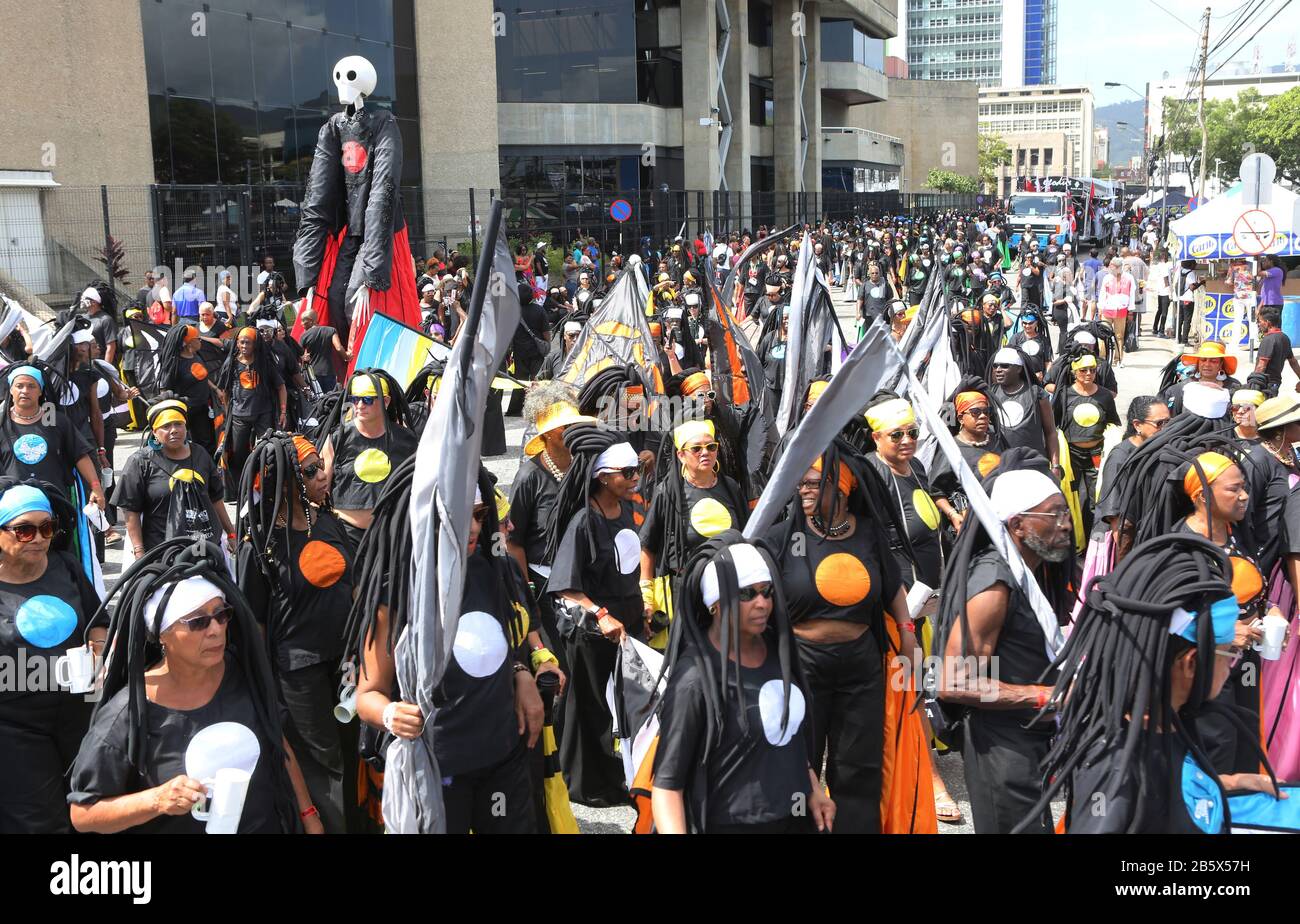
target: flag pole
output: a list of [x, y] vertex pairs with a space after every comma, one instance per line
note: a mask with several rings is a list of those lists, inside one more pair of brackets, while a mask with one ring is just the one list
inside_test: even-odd
[[[488, 287], [492, 284], [491, 276], [498, 236], [501, 229], [503, 206], [503, 200], [497, 198], [492, 204], [490, 216], [483, 240], [483, 248], [479, 254], [471, 300], [464, 326], [464, 332], [458, 332], [458, 336], [468, 336], [472, 341], [476, 339]], [[463, 352], [461, 373], [462, 377], [468, 376], [474, 350], [470, 349]]]

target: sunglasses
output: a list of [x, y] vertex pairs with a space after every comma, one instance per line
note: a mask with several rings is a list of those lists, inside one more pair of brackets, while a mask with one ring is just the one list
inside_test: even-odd
[[1053, 519], [1058, 526], [1063, 526], [1072, 523], [1072, 513], [1067, 509], [1055, 513], [1026, 511], [1020, 514], [1020, 516], [1028, 516], [1045, 517]]
[[919, 428], [914, 427], [910, 428], [891, 431], [888, 436], [891, 442], [896, 444], [901, 442], [906, 437], [914, 441], [918, 439], [920, 434]]
[[50, 539], [59, 534], [60, 530], [56, 522], [51, 519], [38, 524], [28, 524], [8, 525], [0, 527], [14, 535], [19, 543], [28, 543], [34, 540], [38, 534], [44, 539]]
[[1145, 424], [1152, 426], [1158, 431], [1171, 422], [1172, 417], [1159, 420], [1143, 420], [1139, 422]]
[[988, 417], [989, 415], [989, 408], [986, 406], [976, 407], [970, 408], [965, 412], [975, 418]]
[[770, 600], [774, 595], [774, 587], [770, 584], [763, 586], [750, 586], [742, 588], [738, 591], [738, 599], [742, 602], [749, 602], [759, 596]]
[[1243, 649], [1233, 646], [1227, 651], [1215, 650], [1215, 655], [1229, 659], [1229, 670], [1235, 668], [1240, 662], [1244, 654]]
[[640, 465], [639, 466], [627, 467], [615, 470], [623, 479], [629, 481], [634, 480], [640, 477], [641, 471]]
[[304, 479], [313, 479], [324, 467], [323, 463], [319, 462], [308, 466], [303, 466], [301, 469], [301, 474]]
[[200, 614], [179, 619], [177, 623], [183, 625], [187, 630], [199, 632], [205, 631], [214, 620], [220, 626], [226, 626], [234, 617], [233, 608], [227, 605], [213, 614]]
[[375, 396], [349, 396], [349, 402], [355, 405], [360, 404], [368, 407], [374, 404], [377, 399]]
[[483, 508], [474, 510], [472, 514], [474, 521], [480, 525], [484, 524], [487, 518], [488, 510], [485, 505]]
[[718, 451], [719, 447], [719, 443], [715, 442], [709, 442], [707, 443], [684, 447], [684, 451], [698, 456], [704, 453], [714, 453]]

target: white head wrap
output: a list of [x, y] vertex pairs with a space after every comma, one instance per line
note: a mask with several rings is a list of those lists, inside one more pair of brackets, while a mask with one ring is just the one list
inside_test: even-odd
[[171, 589], [171, 595], [166, 608], [162, 615], [159, 627], [159, 634], [165, 631], [179, 619], [192, 613], [212, 599], [225, 599], [223, 591], [205, 577], [194, 576], [157, 590], [146, 602], [143, 613], [146, 627], [151, 629], [165, 594]]
[[1022, 358], [1018, 351], [1013, 348], [1005, 347], [998, 350], [995, 355], [993, 360], [994, 364], [998, 364], [1013, 365], [1023, 367], [1024, 363]]
[[[771, 582], [772, 578], [766, 563], [756, 548], [749, 543], [739, 543], [729, 547], [737, 574], [737, 587], [742, 588], [761, 583]], [[701, 579], [701, 592], [705, 605], [710, 607], [720, 600], [720, 589], [716, 562], [712, 562], [706, 566]]]
[[676, 307], [668, 309], [666, 313], [667, 318], [671, 320], [680, 320], [683, 316], [683, 309]]
[[1074, 339], [1076, 343], [1091, 345], [1096, 345], [1097, 341], [1095, 336], [1091, 333], [1086, 331], [1081, 331], [1074, 335]]
[[566, 335], [570, 333], [575, 334], [580, 333], [582, 329], [582, 324], [575, 321], [566, 321], [563, 326], [563, 331]]
[[594, 474], [639, 466], [639, 455], [628, 442], [620, 442], [611, 446], [596, 458], [593, 469]]
[[1222, 418], [1227, 412], [1230, 404], [1230, 392], [1224, 388], [1217, 388], [1196, 382], [1189, 382], [1184, 386], [1182, 399], [1183, 409], [1208, 419]]
[[102, 300], [100, 294], [96, 288], [91, 286], [84, 290], [81, 296], [81, 300], [90, 300], [100, 304]]
[[1052, 496], [1062, 493], [1056, 483], [1047, 475], [1031, 469], [1009, 471], [1000, 475], [995, 482], [991, 496], [992, 506], [1000, 521], [1004, 522], [1037, 506]]

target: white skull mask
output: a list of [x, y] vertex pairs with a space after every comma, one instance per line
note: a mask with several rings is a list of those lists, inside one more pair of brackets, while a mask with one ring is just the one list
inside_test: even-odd
[[357, 104], [360, 97], [368, 97], [375, 91], [377, 76], [374, 66], [364, 57], [352, 55], [340, 59], [333, 68], [333, 76], [340, 102], [346, 106]]

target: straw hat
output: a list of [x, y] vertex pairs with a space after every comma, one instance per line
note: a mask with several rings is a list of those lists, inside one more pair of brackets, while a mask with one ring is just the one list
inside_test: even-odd
[[541, 435], [562, 427], [577, 423], [597, 424], [597, 419], [582, 414], [577, 406], [568, 402], [558, 402], [545, 410], [539, 417], [537, 423], [537, 433], [524, 446], [525, 455], [531, 458], [546, 448]]

